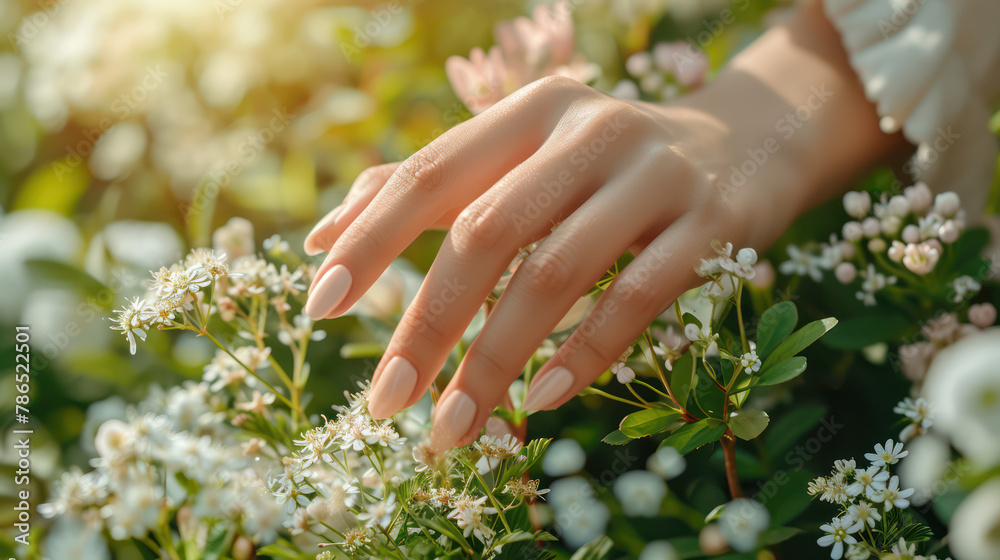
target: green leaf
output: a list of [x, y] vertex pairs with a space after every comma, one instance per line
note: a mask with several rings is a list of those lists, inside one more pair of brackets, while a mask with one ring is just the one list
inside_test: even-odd
[[793, 410], [779, 418], [771, 427], [765, 442], [765, 448], [770, 456], [775, 459], [787, 450], [800, 438], [814, 427], [823, 417], [827, 411], [826, 407], [819, 405], [806, 405]]
[[131, 539], [142, 556], [143, 560], [159, 560], [159, 555], [148, 546], [148, 545], [137, 539]]
[[690, 324], [694, 324], [700, 329], [704, 328], [701, 322], [693, 313], [687, 312], [682, 314], [682, 318], [686, 324], [684, 325]]
[[620, 431], [625, 435], [631, 438], [639, 438], [667, 431], [672, 424], [680, 417], [680, 413], [674, 409], [656, 408], [650, 408], [633, 413], [625, 417], [620, 424]]
[[607, 444], [612, 445], [624, 445], [632, 441], [632, 438], [626, 435], [620, 430], [615, 430], [604, 437], [601, 441]]
[[661, 443], [660, 447], [667, 446], [674, 447], [682, 455], [686, 454], [701, 446], [718, 440], [725, 433], [726, 425], [717, 419], [705, 419], [681, 427]]
[[833, 318], [827, 318], [820, 320], [814, 321], [804, 326], [778, 345], [763, 363], [763, 370], [796, 355], [817, 340], [837, 324], [837, 320]]
[[806, 357], [796, 356], [787, 359], [763, 370], [760, 375], [759, 379], [755, 386], [765, 386], [778, 384], [795, 378], [805, 371], [807, 364]]
[[798, 517], [811, 504], [811, 499], [806, 492], [807, 485], [813, 478], [812, 474], [805, 470], [796, 470], [784, 471], [778, 470], [772, 479], [765, 482], [760, 491], [760, 500], [771, 513], [771, 525], [775, 527], [784, 525]]
[[606, 536], [602, 535], [579, 549], [571, 556], [570, 560], [601, 560], [605, 558], [612, 548], [613, 542]]
[[800, 529], [793, 527], [778, 527], [765, 531], [760, 538], [760, 544], [767, 546], [778, 544], [787, 540], [802, 532]]
[[689, 351], [675, 361], [670, 375], [669, 382], [672, 394], [683, 407], [687, 408], [690, 392], [695, 385], [697, 379], [695, 370], [693, 366], [693, 357]]
[[224, 521], [215, 524], [211, 527], [205, 547], [202, 560], [216, 560], [224, 551], [224, 549], [228, 543], [229, 523]]
[[756, 438], [765, 429], [769, 422], [769, 417], [767, 413], [763, 411], [744, 408], [732, 414], [729, 420], [729, 426], [735, 436], [745, 440], [750, 440]]
[[757, 341], [756, 352], [761, 359], [765, 358], [784, 340], [793, 332], [798, 320], [797, 310], [795, 304], [789, 300], [775, 304], [763, 312], [757, 327]]
[[880, 314], [850, 319], [840, 323], [823, 338], [824, 343], [830, 347], [843, 350], [858, 350], [879, 342], [894, 341], [903, 338], [913, 327], [912, 320], [897, 314]]

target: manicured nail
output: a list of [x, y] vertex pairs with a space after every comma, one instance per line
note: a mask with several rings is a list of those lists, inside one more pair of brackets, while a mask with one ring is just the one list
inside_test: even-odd
[[317, 320], [325, 318], [343, 299], [351, 285], [352, 279], [351, 274], [344, 265], [335, 265], [326, 272], [317, 284], [313, 292], [307, 301], [304, 310], [312, 319]]
[[311, 256], [321, 253], [328, 249], [318, 244], [318, 233], [319, 233], [335, 223], [337, 218], [343, 212], [343, 204], [334, 209], [322, 218], [314, 227], [310, 232], [307, 237], [304, 244], [304, 249], [307, 254]]
[[413, 365], [402, 356], [395, 356], [388, 363], [380, 375], [377, 384], [373, 386], [368, 405], [369, 412], [375, 419], [388, 418], [403, 408], [411, 396], [417, 380], [417, 373]]
[[565, 367], [557, 366], [538, 379], [532, 382], [523, 406], [524, 410], [533, 411], [543, 410], [562, 398], [574, 383], [574, 375]]
[[470, 429], [477, 410], [477, 405], [468, 395], [458, 389], [451, 392], [439, 406], [435, 418], [431, 436], [431, 446], [437, 453], [442, 453], [454, 447], [459, 441]]

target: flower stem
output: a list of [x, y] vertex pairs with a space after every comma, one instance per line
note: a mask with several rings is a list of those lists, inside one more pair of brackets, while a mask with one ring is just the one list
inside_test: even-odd
[[735, 453], [735, 437], [728, 427], [726, 433], [720, 440], [724, 454], [726, 475], [731, 497], [735, 499], [743, 497], [743, 492], [739, 485], [739, 479], [737, 469]]

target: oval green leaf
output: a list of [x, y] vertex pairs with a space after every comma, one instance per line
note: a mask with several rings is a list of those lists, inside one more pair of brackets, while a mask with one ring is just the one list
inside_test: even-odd
[[686, 454], [701, 446], [718, 440], [726, 432], [726, 425], [717, 419], [705, 419], [681, 427], [661, 443], [660, 447], [667, 446], [674, 447], [682, 455]]
[[763, 312], [757, 327], [757, 339], [756, 353], [764, 360], [775, 348], [793, 332], [798, 320], [797, 310], [795, 304], [789, 300], [775, 304]]
[[834, 318], [826, 318], [821, 320], [814, 321], [806, 325], [781, 342], [765, 360], [762, 369], [766, 369], [796, 355], [821, 337], [839, 322]]
[[663, 432], [667, 430], [681, 416], [677, 410], [663, 408], [651, 408], [632, 413], [623, 419], [620, 426], [620, 431], [626, 436], [632, 438], [639, 438]]
[[734, 435], [744, 440], [750, 440], [756, 438], [765, 429], [769, 422], [769, 416], [765, 411], [744, 408], [732, 414], [729, 421], [729, 426]]
[[793, 379], [805, 371], [807, 364], [806, 358], [799, 356], [789, 358], [766, 369], [761, 373], [758, 381], [755, 386], [775, 385]]

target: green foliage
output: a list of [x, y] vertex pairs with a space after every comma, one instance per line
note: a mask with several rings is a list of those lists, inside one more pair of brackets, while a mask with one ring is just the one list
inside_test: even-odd
[[671, 426], [682, 416], [677, 410], [655, 407], [633, 413], [624, 418], [620, 425], [620, 432], [629, 438], [639, 438], [668, 431]]
[[784, 301], [776, 304], [764, 311], [757, 326], [757, 354], [763, 359], [767, 358], [775, 348], [793, 332], [798, 320], [798, 314], [795, 304], [790, 301]]
[[686, 454], [703, 445], [717, 441], [726, 432], [726, 424], [718, 420], [709, 418], [690, 424], [686, 424], [674, 432], [661, 443], [661, 447], [666, 446], [674, 447], [682, 455]]

